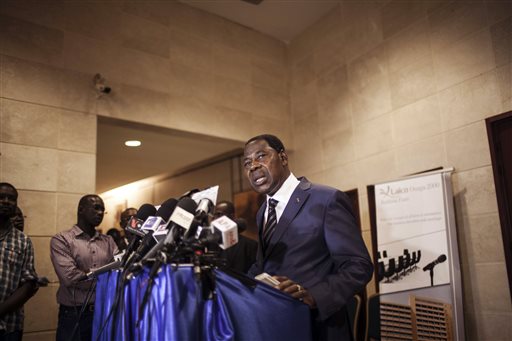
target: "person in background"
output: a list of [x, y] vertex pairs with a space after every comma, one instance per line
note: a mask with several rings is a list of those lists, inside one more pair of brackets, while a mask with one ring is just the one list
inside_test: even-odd
[[133, 234], [126, 230], [128, 223], [132, 217], [137, 215], [137, 209], [135, 208], [127, 208], [121, 213], [120, 217], [120, 221], [119, 223], [124, 232], [124, 241], [125, 245], [129, 244], [133, 236]]
[[14, 217], [11, 218], [12, 223], [14, 227], [23, 232], [24, 232], [24, 222], [25, 216], [24, 216], [22, 211], [18, 205], [16, 208], [16, 211]]
[[125, 240], [122, 236], [119, 230], [115, 228], [110, 228], [106, 233], [106, 235], [111, 236], [116, 244], [118, 248], [119, 251], [125, 250], [127, 247], [126, 241]]
[[103, 201], [98, 195], [90, 194], [82, 197], [79, 201], [77, 213], [77, 223], [70, 229], [59, 233], [52, 237], [50, 244], [50, 257], [60, 283], [57, 293], [57, 301], [59, 305], [59, 311], [56, 341], [75, 340], [90, 341], [92, 336], [92, 328], [94, 312], [95, 290], [95, 280], [83, 281], [90, 270], [112, 262], [114, 253], [117, 252], [117, 247], [113, 239], [109, 236], [99, 233], [96, 229], [103, 219], [105, 208]]
[[256, 259], [257, 246], [257, 242], [240, 234], [246, 230], [246, 224], [245, 220], [239, 218], [235, 219], [235, 209], [233, 203], [229, 201], [221, 201], [216, 204], [214, 212], [214, 220], [224, 215], [232, 220], [237, 222], [238, 228], [238, 243], [227, 249], [222, 252], [222, 256], [226, 259], [226, 266], [231, 269], [244, 273], [248, 273], [247, 272]]
[[370, 280], [373, 272], [373, 265], [355, 219], [349, 199], [343, 192], [330, 187], [314, 184], [303, 178], [296, 178], [289, 168], [286, 150], [280, 139], [273, 135], [259, 135], [248, 140], [244, 148], [243, 165], [245, 174], [253, 190], [267, 196], [266, 201], [261, 207], [256, 216], [259, 233], [259, 245], [256, 263], [250, 268], [249, 275], [254, 276], [266, 272], [279, 282], [276, 288], [307, 304], [311, 310], [313, 335], [314, 340], [352, 340], [346, 305], [350, 298], [363, 289]]
[[14, 186], [3, 181], [0, 185], [0, 300], [0, 341], [17, 341], [22, 339], [24, 318], [23, 305], [38, 291], [37, 278], [34, 267], [34, 251], [30, 238], [21, 231], [14, 227], [12, 219], [16, 212], [18, 193]]

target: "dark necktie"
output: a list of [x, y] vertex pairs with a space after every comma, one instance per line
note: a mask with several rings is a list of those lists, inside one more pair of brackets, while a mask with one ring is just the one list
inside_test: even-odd
[[263, 232], [263, 248], [266, 249], [269, 244], [270, 240], [275, 229], [275, 227], [277, 223], [277, 217], [276, 213], [275, 208], [278, 203], [278, 201], [274, 199], [270, 198], [268, 204], [268, 211], [266, 224], [265, 224]]

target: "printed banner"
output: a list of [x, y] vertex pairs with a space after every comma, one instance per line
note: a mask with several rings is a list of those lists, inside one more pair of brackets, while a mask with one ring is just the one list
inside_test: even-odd
[[375, 185], [378, 256], [378, 268], [377, 272], [380, 292], [383, 294], [450, 283], [449, 270], [447, 230], [447, 223], [444, 200], [442, 174], [434, 174]]

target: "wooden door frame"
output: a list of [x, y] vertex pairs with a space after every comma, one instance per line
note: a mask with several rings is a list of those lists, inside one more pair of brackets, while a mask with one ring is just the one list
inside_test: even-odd
[[[512, 199], [507, 192], [505, 185], [507, 181], [502, 169], [502, 161], [500, 153], [500, 146], [496, 134], [499, 130], [501, 124], [512, 121], [512, 110], [511, 111], [495, 116], [486, 119], [486, 123], [494, 180], [502, 235], [508, 279], [510, 294], [512, 298], [512, 218], [508, 207], [512, 207]], [[512, 179], [507, 180], [512, 182]]]

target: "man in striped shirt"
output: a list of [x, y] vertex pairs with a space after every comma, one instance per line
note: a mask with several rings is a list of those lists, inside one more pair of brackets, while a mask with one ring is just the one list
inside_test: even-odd
[[24, 318], [23, 307], [24, 303], [35, 294], [38, 288], [35, 280], [37, 277], [34, 267], [34, 252], [32, 244], [30, 240], [25, 234], [14, 227], [11, 221], [16, 212], [18, 193], [15, 187], [8, 183], [0, 183], [0, 341], [8, 341], [21, 340], [23, 331], [23, 322]]
[[114, 255], [117, 251], [117, 246], [111, 237], [97, 232], [96, 227], [102, 222], [105, 210], [104, 202], [100, 197], [94, 194], [82, 196], [78, 204], [77, 223], [70, 229], [59, 233], [52, 237], [50, 244], [50, 252], [51, 260], [60, 283], [57, 293], [57, 300], [59, 304], [59, 316], [56, 337], [56, 341], [63, 341], [74, 340], [87, 341], [91, 340], [94, 311], [95, 292], [94, 281], [82, 281], [91, 269], [100, 267], [112, 261]]

